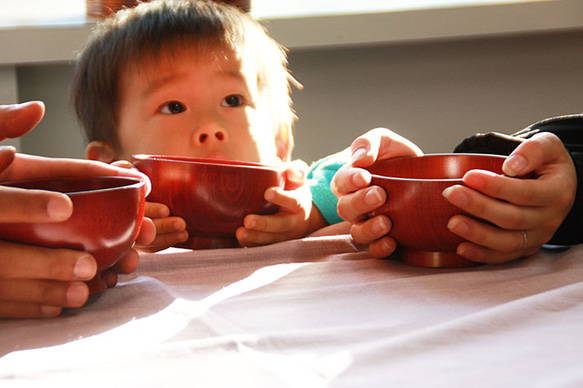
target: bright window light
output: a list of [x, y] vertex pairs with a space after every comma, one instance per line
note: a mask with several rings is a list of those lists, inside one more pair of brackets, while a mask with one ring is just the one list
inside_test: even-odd
[[[489, 5], [508, 3], [524, 3], [554, 0], [252, 0], [253, 9], [252, 14], [259, 19], [325, 15], [354, 14], [453, 7]], [[85, 23], [85, 0], [61, 0], [57, 1], [39, 0], [26, 0], [18, 2], [11, 0], [0, 0], [0, 26], [44, 25]]]

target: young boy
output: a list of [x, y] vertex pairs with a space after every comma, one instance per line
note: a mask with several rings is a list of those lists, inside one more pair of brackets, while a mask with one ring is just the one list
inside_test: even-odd
[[[287, 69], [285, 53], [281, 46], [269, 37], [261, 25], [236, 8], [204, 0], [172, 1], [159, 0], [141, 4], [135, 8], [122, 11], [100, 24], [78, 59], [73, 90], [73, 99], [76, 112], [88, 138], [87, 158], [110, 163], [118, 159], [130, 160], [132, 154], [143, 153], [237, 160], [272, 164], [289, 162], [293, 146], [292, 129], [295, 117], [291, 107], [290, 92], [291, 77]], [[285, 190], [269, 189], [265, 194], [266, 199], [280, 206], [280, 212], [273, 216], [248, 215], [236, 236], [242, 245], [264, 244], [303, 236], [328, 224], [312, 203], [312, 197], [302, 169], [289, 164]], [[148, 250], [159, 250], [188, 239], [184, 220], [169, 216], [169, 208], [162, 204], [149, 202], [145, 214], [154, 220], [159, 234]]]

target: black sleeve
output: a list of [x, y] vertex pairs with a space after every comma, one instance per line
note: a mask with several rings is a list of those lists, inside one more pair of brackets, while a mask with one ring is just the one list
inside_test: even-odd
[[571, 155], [577, 172], [577, 192], [574, 205], [562, 224], [548, 244], [568, 246], [583, 243], [583, 114], [556, 117], [544, 120], [531, 125], [524, 129], [511, 135], [505, 135], [493, 132], [471, 136], [465, 139], [455, 148], [454, 152], [475, 153], [491, 153], [505, 155], [510, 154], [522, 140], [530, 137], [539, 132], [552, 132], [560, 138]]

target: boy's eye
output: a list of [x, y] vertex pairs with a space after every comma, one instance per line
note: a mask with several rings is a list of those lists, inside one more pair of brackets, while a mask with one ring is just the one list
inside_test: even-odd
[[186, 111], [186, 107], [181, 103], [177, 101], [170, 101], [172, 102], [165, 103], [162, 107], [160, 111], [161, 113], [168, 114], [177, 114]]
[[221, 106], [228, 107], [237, 107], [243, 105], [243, 100], [242, 96], [238, 95], [230, 95], [226, 97], [225, 97], [221, 103]]

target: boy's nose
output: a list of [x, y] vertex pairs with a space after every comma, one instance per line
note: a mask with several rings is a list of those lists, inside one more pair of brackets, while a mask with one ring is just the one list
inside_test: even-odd
[[210, 129], [201, 129], [197, 130], [194, 134], [194, 141], [196, 145], [201, 146], [206, 145], [210, 145], [227, 141], [227, 134], [225, 130], [218, 128]]

